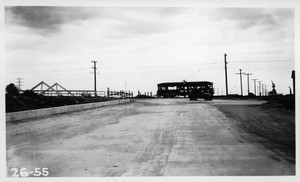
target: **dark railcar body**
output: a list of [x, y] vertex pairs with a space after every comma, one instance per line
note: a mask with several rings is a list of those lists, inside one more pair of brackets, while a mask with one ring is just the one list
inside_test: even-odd
[[214, 91], [212, 82], [205, 81], [201, 81], [199, 82], [175, 82], [161, 83], [157, 85], [158, 87], [157, 96], [160, 97], [168, 98], [172, 98], [180, 96], [184, 96], [184, 97], [188, 96], [190, 100], [197, 100], [198, 98], [202, 98], [206, 100], [212, 100], [213, 98]]

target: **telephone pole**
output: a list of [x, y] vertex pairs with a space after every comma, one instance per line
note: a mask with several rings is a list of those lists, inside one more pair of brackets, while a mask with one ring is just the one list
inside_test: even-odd
[[228, 96], [228, 86], [227, 73], [227, 66], [228, 62], [226, 60], [227, 55], [225, 54], [224, 53], [224, 57], [225, 69], [225, 76], [226, 90], [226, 96]]
[[244, 73], [242, 73], [242, 69], [238, 69], [240, 70], [240, 73], [235, 73], [240, 75], [240, 79], [241, 91], [241, 96], [243, 96], [242, 82], [242, 74], [246, 74]]
[[265, 95], [268, 96], [267, 90], [266, 89], [267, 85], [265, 85]]
[[264, 84], [262, 82], [262, 96], [264, 96]]
[[259, 83], [259, 96], [261, 96], [261, 85], [262, 81], [258, 81]]
[[248, 88], [248, 96], [250, 92], [249, 87], [249, 75], [252, 75], [252, 73], [245, 73], [246, 76], [247, 74], [247, 78]]
[[256, 80], [259, 80], [257, 79], [252, 79], [254, 82], [254, 95], [256, 95]]
[[90, 61], [94, 63], [94, 67], [92, 67], [94, 70], [94, 86], [95, 98], [97, 95], [97, 91], [96, 87], [97, 89], [96, 84], [96, 69], [97, 69], [96, 65], [97, 61]]
[[21, 77], [17, 78], [17, 80], [18, 88], [21, 89], [22, 83], [22, 81], [20, 81], [24, 78], [19, 78]]

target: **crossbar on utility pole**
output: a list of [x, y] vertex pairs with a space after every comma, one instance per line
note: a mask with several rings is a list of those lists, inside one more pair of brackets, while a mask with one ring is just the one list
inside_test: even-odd
[[247, 74], [247, 78], [248, 90], [248, 96], [250, 92], [249, 87], [249, 75], [252, 75], [252, 73], [245, 73], [246, 76]]
[[227, 72], [227, 66], [228, 62], [226, 60], [227, 54], [224, 54], [224, 58], [225, 68], [225, 77], [226, 91], [226, 96], [228, 96], [228, 85]]
[[94, 86], [95, 98], [97, 96], [97, 92], [96, 81], [96, 69], [97, 69], [96, 65], [97, 61], [90, 61], [94, 63], [94, 67], [92, 67], [94, 70]]
[[243, 92], [242, 83], [242, 74], [246, 74], [244, 73], [242, 73], [242, 69], [238, 69], [240, 70], [240, 73], [235, 73], [240, 75], [240, 79], [241, 91], [241, 96], [243, 96]]
[[259, 80], [257, 79], [252, 79], [254, 82], [254, 95], [256, 95], [256, 80]]

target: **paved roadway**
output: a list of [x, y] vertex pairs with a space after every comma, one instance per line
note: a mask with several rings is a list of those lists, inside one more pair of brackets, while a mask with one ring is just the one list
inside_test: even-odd
[[16, 124], [7, 123], [7, 159], [8, 175], [11, 175], [10, 167], [25, 168], [32, 171], [35, 167], [48, 168], [50, 176], [64, 176], [68, 177], [77, 176], [190, 176], [213, 175], [287, 175], [295, 173], [295, 166], [290, 164], [283, 159], [279, 160], [275, 153], [254, 142], [250, 142], [243, 139], [248, 134], [238, 130], [226, 116], [213, 105], [216, 104], [261, 104], [261, 101], [230, 101], [214, 100], [210, 102], [202, 101], [192, 102], [186, 99], [154, 99], [150, 100], [137, 100], [131, 103], [53, 116], [46, 118], [31, 120]]

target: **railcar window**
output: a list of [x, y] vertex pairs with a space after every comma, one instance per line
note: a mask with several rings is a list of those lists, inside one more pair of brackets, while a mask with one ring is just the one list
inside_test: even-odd
[[176, 90], [178, 88], [175, 86], [172, 86], [168, 87], [168, 90]]

